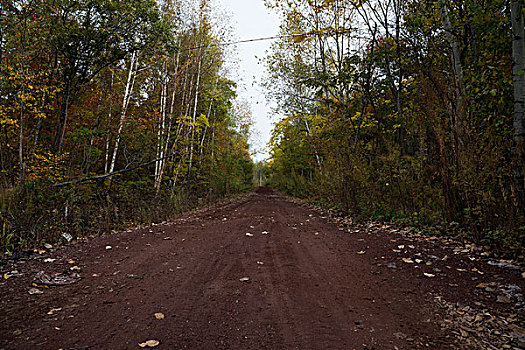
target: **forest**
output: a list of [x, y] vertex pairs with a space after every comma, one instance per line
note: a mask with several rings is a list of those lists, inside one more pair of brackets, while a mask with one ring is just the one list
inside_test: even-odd
[[219, 200], [251, 188], [253, 167], [248, 144], [252, 124], [250, 110], [236, 101], [236, 83], [230, 79], [225, 65], [226, 49], [216, 44], [228, 40], [229, 33], [224, 21], [207, 1], [177, 0], [134, 0], [122, 1], [100, 0], [2, 0], [0, 10], [0, 251], [17, 251], [45, 244], [102, 234], [121, 227], [162, 220], [175, 213]]
[[280, 34], [263, 60], [268, 73], [263, 85], [269, 101], [275, 101], [275, 124], [269, 144], [270, 159], [254, 166], [249, 145], [253, 123], [250, 107], [237, 99], [237, 86], [226, 64], [231, 37], [226, 20], [211, 0], [121, 1], [101, 0], [3, 0], [0, 15], [0, 250], [7, 251], [107, 232], [125, 226], [165, 219], [173, 214], [251, 190], [255, 170], [257, 186], [267, 182], [280, 190], [355, 217], [392, 221], [450, 235], [460, 235], [488, 245], [513, 250], [525, 246], [524, 139], [525, 62], [523, 24], [524, 0], [407, 1], [393, 0], [266, 0], [264, 4], [282, 18]]
[[525, 349], [525, 0], [0, 0], [0, 349], [363, 349], [451, 350]]
[[265, 63], [269, 72], [266, 82], [268, 94], [277, 104], [276, 114], [284, 117], [276, 122], [270, 144], [271, 156], [264, 169], [274, 186], [295, 196], [303, 197], [359, 217], [393, 221], [449, 235], [459, 236], [499, 248], [518, 249], [525, 244], [524, 159], [524, 105], [525, 99], [524, 4], [521, 0], [408, 1], [392, 0], [302, 0], [272, 1], [266, 3], [282, 16], [281, 34], [286, 36], [274, 43]]

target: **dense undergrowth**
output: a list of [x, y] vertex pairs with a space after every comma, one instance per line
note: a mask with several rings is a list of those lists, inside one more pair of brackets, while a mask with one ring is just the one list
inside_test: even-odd
[[271, 158], [267, 165], [271, 185], [297, 197], [322, 201], [356, 217], [384, 219], [452, 235], [459, 235], [502, 250], [516, 251], [525, 247], [525, 144], [523, 95], [525, 96], [524, 36], [515, 34], [523, 30], [524, 2], [499, 0], [481, 1], [360, 1], [338, 0], [323, 3], [298, 0], [290, 2], [268, 1], [283, 17], [282, 33], [306, 33], [299, 37], [286, 37], [275, 43], [267, 60], [268, 74], [267, 88], [278, 106], [279, 120], [275, 125], [271, 142]]
[[47, 243], [54, 243], [73, 238], [102, 234], [121, 227], [163, 220], [179, 212], [231, 196], [251, 188], [253, 167], [248, 143], [252, 121], [249, 107], [237, 99], [235, 82], [229, 79], [226, 63], [229, 52], [216, 43], [228, 40], [227, 20], [206, 0], [157, 1], [153, 0], [33, 1], [2, 1], [0, 13], [0, 252], [29, 249]]
[[228, 184], [224, 187], [200, 192], [193, 189], [180, 188], [174, 193], [161, 193], [157, 195], [152, 191], [137, 184], [121, 183], [126, 179], [120, 179], [113, 181], [104, 181], [57, 188], [49, 184], [33, 183], [25, 185], [23, 189], [17, 189], [1, 195], [0, 220], [1, 227], [0, 242], [0, 252], [8, 252], [25, 251], [48, 244], [65, 243], [72, 239], [102, 235], [123, 228], [167, 220], [180, 213], [199, 207], [206, 206], [251, 190], [251, 174], [247, 173], [243, 181]]

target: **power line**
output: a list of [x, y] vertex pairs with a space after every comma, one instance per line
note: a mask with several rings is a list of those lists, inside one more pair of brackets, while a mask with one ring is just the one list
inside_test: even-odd
[[[251, 39], [247, 39], [236, 41], [197, 46], [186, 49], [189, 50], [195, 50], [204, 48], [215, 47], [228, 46], [245, 43], [273, 40], [279, 39], [301, 37], [312, 36], [316, 35], [321, 36], [333, 35], [338, 34], [347, 34], [351, 32], [351, 30], [344, 31], [322, 32], [311, 31], [313, 32], [293, 34], [280, 35], [268, 37], [264, 37]], [[355, 36], [356, 39], [369, 39], [365, 37], [359, 37]]]

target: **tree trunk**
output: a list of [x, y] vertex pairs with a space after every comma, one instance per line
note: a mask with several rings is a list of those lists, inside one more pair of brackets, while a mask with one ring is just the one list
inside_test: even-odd
[[[169, 119], [168, 125], [168, 129], [164, 146], [164, 154], [167, 154], [171, 136], [171, 131], [172, 123], [174, 115], [175, 99], [177, 88], [177, 79], [179, 67], [180, 57], [180, 49], [177, 53], [174, 72], [175, 78], [170, 104]], [[165, 170], [166, 162], [164, 159], [161, 164], [159, 170], [159, 180], [157, 188], [157, 195], [159, 193], [163, 175]], [[178, 132], [176, 138], [174, 142], [174, 147], [178, 137]], [[180, 122], [179, 130], [180, 132], [180, 127], [184, 123]], [[173, 147], [170, 152], [173, 153]]]
[[[24, 112], [25, 104], [24, 98], [26, 91], [25, 82], [22, 88], [22, 96], [20, 99], [20, 106], [19, 129], [19, 173], [20, 171], [19, 180], [20, 186], [24, 185], [25, 181], [25, 168], [23, 147], [24, 121]], [[23, 14], [24, 18], [24, 24], [22, 32], [21, 42], [22, 56], [22, 60], [21, 64], [22, 66], [22, 70], [25, 74], [25, 44], [27, 25], [27, 14], [25, 9]]]
[[155, 183], [154, 187], [158, 195], [161, 183], [162, 171], [164, 160], [162, 159], [164, 155], [165, 148], [164, 141], [165, 143], [166, 127], [166, 120], [167, 98], [167, 83], [168, 79], [167, 64], [167, 60], [163, 64], [162, 82], [161, 91], [160, 105], [161, 109], [161, 119], [157, 134], [158, 138], [157, 151], [157, 158], [160, 160], [156, 163], [155, 172]]
[[190, 150], [190, 154], [188, 172], [188, 180], [191, 173], [192, 164], [193, 160], [194, 144], [195, 132], [196, 116], [197, 112], [198, 101], [200, 90], [201, 66], [202, 68], [202, 52], [199, 53], [198, 62], [197, 74], [196, 89], [194, 103], [192, 120], [191, 131]]
[[455, 131], [460, 154], [464, 146], [463, 133], [463, 126], [465, 117], [465, 98], [464, 77], [462, 64], [460, 58], [460, 50], [458, 41], [454, 33], [446, 5], [441, 0], [440, 5], [443, 24], [451, 49], [452, 55], [451, 59], [452, 59], [453, 70], [455, 77], [455, 81], [457, 101], [456, 112]]
[[524, 179], [525, 145], [525, 121], [525, 48], [524, 17], [520, 0], [511, 0], [511, 15], [513, 38], [513, 64], [514, 86], [514, 114], [513, 118], [514, 134], [513, 161], [514, 159], [513, 175], [515, 190], [515, 204], [520, 214], [523, 214], [525, 206]]
[[120, 115], [119, 127], [118, 128], [113, 151], [111, 163], [110, 164], [109, 173], [112, 173], [114, 171], [120, 140], [120, 136], [123, 128], [127, 110], [131, 96], [133, 88], [135, 77], [135, 68], [138, 64], [137, 52], [136, 54], [135, 50], [132, 54], [131, 59], [126, 86], [122, 102], [122, 107]]

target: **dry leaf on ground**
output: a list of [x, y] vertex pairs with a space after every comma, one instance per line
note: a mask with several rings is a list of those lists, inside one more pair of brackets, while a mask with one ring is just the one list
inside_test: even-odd
[[137, 344], [142, 348], [146, 348], [147, 347], [152, 348], [157, 346], [161, 343], [157, 340], [148, 340], [148, 341], [141, 343]]

